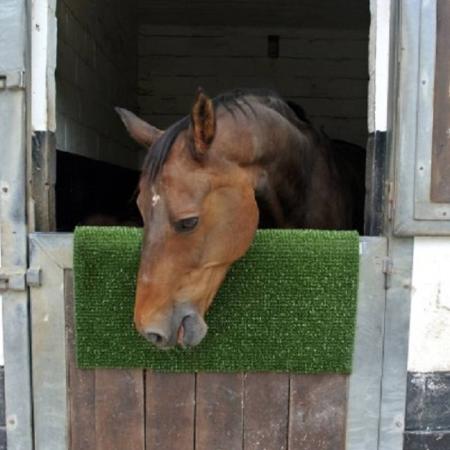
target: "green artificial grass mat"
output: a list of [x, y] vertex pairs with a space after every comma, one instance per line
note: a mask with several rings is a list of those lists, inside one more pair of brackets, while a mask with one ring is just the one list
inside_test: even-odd
[[74, 247], [76, 342], [77, 363], [80, 368], [149, 368], [163, 372], [211, 372], [266, 371], [308, 373], [328, 372], [349, 373], [351, 369], [357, 298], [359, 255], [359, 236], [354, 232], [317, 231], [313, 230], [259, 230], [248, 253], [233, 265], [206, 318], [209, 328], [207, 335], [200, 345], [191, 349], [157, 350], [136, 332], [133, 323], [134, 293], [143, 230], [123, 227], [80, 227], [75, 230]]

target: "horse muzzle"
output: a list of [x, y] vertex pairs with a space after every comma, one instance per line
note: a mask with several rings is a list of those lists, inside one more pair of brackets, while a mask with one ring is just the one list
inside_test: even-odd
[[193, 306], [188, 303], [178, 304], [172, 311], [172, 314], [168, 313], [157, 323], [150, 323], [139, 331], [146, 339], [160, 349], [170, 349], [177, 345], [184, 347], [192, 347], [198, 345], [206, 335], [208, 327], [203, 318], [196, 310]]

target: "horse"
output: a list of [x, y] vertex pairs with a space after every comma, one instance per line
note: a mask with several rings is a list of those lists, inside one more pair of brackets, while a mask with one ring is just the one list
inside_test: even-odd
[[205, 315], [231, 265], [246, 253], [258, 227], [326, 229], [361, 229], [364, 197], [364, 151], [358, 147], [331, 140], [322, 132], [316, 130], [300, 107], [286, 102], [274, 92], [263, 90], [236, 90], [211, 98], [199, 88], [190, 113], [163, 131], [151, 125], [125, 109], [116, 108], [131, 137], [148, 150], [139, 182], [137, 204], [144, 223], [142, 249], [137, 281], [134, 314], [135, 328], [149, 341], [162, 350], [176, 346], [191, 347], [199, 344], [207, 333]]

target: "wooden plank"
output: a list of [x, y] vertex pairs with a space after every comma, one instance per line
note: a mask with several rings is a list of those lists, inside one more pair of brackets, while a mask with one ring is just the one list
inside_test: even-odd
[[80, 370], [76, 368], [75, 353], [74, 328], [74, 306], [73, 283], [73, 271], [65, 271], [64, 278], [66, 322], [67, 361], [68, 379], [68, 396], [69, 450], [96, 450], [95, 427], [95, 375], [94, 370]]
[[289, 375], [276, 373], [254, 373], [244, 375], [244, 450], [255, 450], [272, 449], [283, 450], [287, 449], [288, 422], [289, 408]]
[[163, 374], [146, 371], [146, 450], [170, 450], [177, 449], [194, 450], [195, 396], [195, 374]]
[[68, 353], [69, 448], [73, 450], [140, 450], [145, 450], [144, 389], [143, 370], [81, 370], [76, 368], [74, 347], [73, 290], [73, 276], [72, 272], [67, 271], [65, 275], [66, 313]]
[[145, 450], [144, 387], [142, 370], [117, 370], [97, 369], [95, 375], [95, 417], [97, 450], [110, 450], [114, 449]]
[[322, 374], [318, 375], [292, 375], [290, 385], [289, 442], [289, 449], [316, 450], [345, 450], [346, 402], [348, 377], [344, 375], [330, 374]]
[[196, 402], [196, 427], [195, 434], [196, 450], [237, 450], [242, 449], [243, 443], [243, 375], [239, 373], [215, 374], [202, 373], [197, 375]]
[[448, 44], [450, 41], [450, 5], [450, 0], [437, 1], [437, 34], [434, 95], [434, 114], [432, 156], [431, 200], [435, 202], [450, 203], [450, 134], [449, 130], [450, 118], [450, 98], [449, 94], [450, 76], [450, 48]]

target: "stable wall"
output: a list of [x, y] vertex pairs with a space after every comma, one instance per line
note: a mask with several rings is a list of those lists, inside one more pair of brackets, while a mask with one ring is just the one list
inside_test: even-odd
[[[286, 98], [301, 104], [316, 126], [323, 128], [328, 135], [365, 146], [367, 138], [368, 34], [367, 28], [339, 29], [330, 24], [330, 28], [283, 27], [277, 26], [167, 25], [142, 23], [139, 29], [139, 59], [138, 64], [139, 108], [143, 117], [158, 127], [166, 127], [182, 116], [188, 113], [197, 87], [202, 86], [211, 96], [233, 88], [272, 88]], [[278, 57], [268, 57], [269, 36], [278, 36]], [[322, 11], [324, 17], [328, 11]]]
[[[177, 0], [147, 2], [135, 0], [126, 3], [119, 0], [92, 2], [84, 0], [59, 0], [57, 10], [58, 25], [57, 84], [56, 106], [57, 120], [56, 136], [58, 149], [131, 168], [139, 168], [143, 154], [129, 139], [113, 110], [113, 106], [123, 106], [139, 113], [159, 127], [165, 127], [189, 112], [196, 89], [202, 85], [211, 96], [236, 87], [257, 87], [272, 88], [284, 96], [301, 104], [317, 127], [321, 127], [332, 137], [346, 140], [365, 146], [367, 138], [368, 31], [368, 3], [353, 0], [343, 3], [326, 0], [323, 4], [285, 0], [277, 3], [266, 0], [259, 4], [235, 3], [227, 4], [214, 0], [206, 4], [196, 0], [186, 4]], [[278, 36], [278, 56], [268, 56], [268, 36]], [[345, 18], [340, 15], [343, 6], [346, 10]]]
[[57, 122], [56, 140], [57, 149], [131, 168], [140, 168], [142, 152], [132, 143], [114, 111], [114, 106], [121, 106], [135, 110], [137, 105], [136, 89], [137, 61], [136, 5], [134, 0], [126, 2], [119, 0], [104, 0], [93, 2], [86, 0], [59, 0], [57, 7], [58, 31], [56, 80], [57, 86], [56, 106]]
[[[327, 0], [319, 5], [309, 0], [300, 3], [290, 0], [275, 2], [264, 0], [259, 7], [254, 3], [191, 0], [189, 4], [175, 0], [149, 2], [136, 0], [125, 3], [119, 0], [59, 0], [57, 4], [58, 30], [56, 76], [56, 148], [65, 152], [136, 170], [140, 169], [145, 151], [132, 142], [114, 110], [114, 106], [122, 106], [136, 112], [158, 127], [164, 128], [188, 113], [198, 86], [202, 86], [211, 96], [235, 88], [270, 88], [301, 105], [317, 128], [321, 128], [331, 137], [365, 146], [367, 139], [368, 28], [369, 15], [368, 3], [352, 0], [345, 3], [347, 13], [344, 19], [338, 17], [338, 11], [345, 4]], [[95, 177], [90, 184], [85, 171], [73, 171], [75, 182], [71, 184], [62, 167], [63, 157], [58, 152], [56, 178], [56, 205], [58, 226], [71, 227], [93, 213], [93, 205], [101, 205], [102, 213], [107, 200], [117, 198], [119, 190], [132, 200], [137, 181], [124, 186], [122, 175], [116, 179]], [[76, 200], [82, 209], [70, 223], [60, 216], [62, 211], [78, 211], [75, 205]], [[130, 201], [116, 205], [118, 210], [128, 210]], [[100, 188], [108, 188], [105, 196]], [[94, 169], [106, 173], [107, 169]]]

